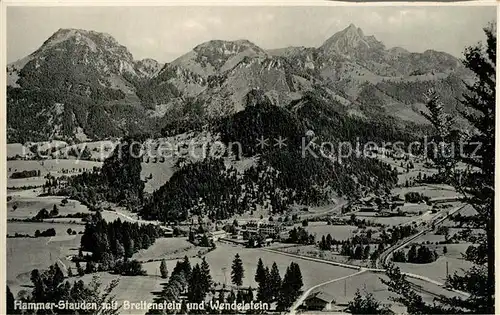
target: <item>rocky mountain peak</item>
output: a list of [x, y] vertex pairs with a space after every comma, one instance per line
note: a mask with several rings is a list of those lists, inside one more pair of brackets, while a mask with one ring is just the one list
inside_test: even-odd
[[149, 58], [144, 58], [146, 59], [139, 60], [135, 62], [135, 69], [138, 75], [145, 78], [151, 78], [159, 73], [162, 68], [163, 68], [164, 64], [160, 63], [157, 61], [153, 59]]
[[59, 29], [42, 44], [40, 48], [28, 56], [21, 66], [11, 67], [13, 71], [9, 74], [13, 79], [8, 81], [14, 86], [20, 85], [25, 87], [32, 86], [49, 88], [62, 85], [69, 85], [73, 88], [77, 85], [109, 86], [113, 88], [117, 88], [127, 93], [131, 90], [121, 78], [116, 78], [125, 75], [136, 77], [135, 63], [132, 55], [125, 46], [119, 44], [117, 40], [107, 33], [77, 29]]
[[264, 53], [266, 52], [253, 43], [247, 40], [242, 39], [240, 40], [231, 41], [219, 40], [214, 40], [208, 41], [196, 46], [193, 50], [199, 53], [204, 55], [209, 54], [234, 55], [242, 52], [246, 50], [251, 50], [257, 53]]
[[127, 55], [127, 58], [133, 59], [131, 54], [128, 51], [125, 46], [120, 45], [115, 38], [108, 34], [99, 32], [79, 29], [60, 29], [48, 38], [40, 48], [39, 52], [59, 45], [63, 45], [67, 43], [85, 46], [92, 52], [99, 52], [99, 50], [104, 49], [110, 51], [119, 52]]
[[373, 36], [365, 36], [361, 28], [356, 27], [354, 24], [350, 24], [349, 26], [342, 30], [336, 33], [324, 42], [324, 44], [319, 48], [325, 53], [335, 53], [349, 55], [356, 50], [384, 49], [384, 45], [380, 42]]

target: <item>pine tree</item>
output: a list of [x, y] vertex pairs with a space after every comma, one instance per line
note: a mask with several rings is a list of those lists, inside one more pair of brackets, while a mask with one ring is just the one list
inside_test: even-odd
[[203, 285], [201, 281], [201, 270], [199, 264], [196, 264], [193, 268], [191, 272], [191, 275], [188, 286], [188, 298], [189, 302], [198, 303], [203, 302], [206, 296], [206, 292], [203, 287]]
[[92, 261], [88, 261], [86, 265], [85, 273], [90, 274], [88, 273], [92, 273], [96, 271], [96, 264]]
[[85, 272], [79, 261], [76, 262], [77, 272], [79, 276], [81, 276], [85, 275]]
[[15, 299], [9, 287], [10, 286], [7, 286], [6, 293], [6, 308], [7, 314], [18, 314], [19, 312], [15, 307], [14, 302], [15, 304]]
[[357, 247], [356, 245], [356, 248], [354, 252], [353, 258], [356, 259], [362, 259], [363, 255], [363, 250], [362, 245], [358, 245]]
[[296, 297], [298, 297], [300, 291], [303, 285], [303, 281], [301, 272], [300, 267], [297, 263], [292, 262], [290, 266], [292, 271], [293, 279], [293, 287]]
[[232, 268], [231, 275], [232, 283], [238, 286], [241, 286], [243, 282], [244, 274], [243, 264], [239, 254], [236, 254], [232, 264]]
[[363, 297], [358, 289], [355, 294], [354, 299], [348, 303], [348, 311], [352, 314], [391, 314], [392, 312], [388, 309], [386, 307], [382, 306], [380, 302], [375, 299], [372, 293], [365, 293], [365, 296]]
[[326, 238], [326, 249], [329, 250], [330, 250], [330, 249], [332, 245], [332, 237], [329, 233]]
[[278, 267], [276, 263], [277, 262], [274, 262], [271, 269], [269, 282], [270, 284], [270, 294], [273, 298], [277, 299], [278, 298], [281, 287], [282, 282]]
[[322, 250], [326, 250], [327, 248], [326, 244], [326, 240], [325, 235], [323, 235], [319, 244], [319, 248]]
[[253, 302], [254, 296], [252, 287], [250, 287], [247, 289], [246, 300], [244, 300], [248, 303], [250, 303], [252, 300]]
[[266, 281], [267, 280], [265, 277], [265, 270], [263, 262], [261, 258], [259, 258], [256, 271], [255, 278], [254, 278], [257, 283], [259, 284]]
[[236, 296], [233, 290], [231, 290], [226, 299], [226, 302], [231, 303], [232, 303], [236, 300]]
[[370, 250], [370, 246], [368, 245], [367, 244], [364, 248], [363, 253], [363, 259], [368, 259], [369, 257]]
[[210, 267], [205, 258], [205, 257], [202, 258], [201, 269], [201, 281], [204, 289], [207, 293], [209, 291], [212, 285], [212, 278], [210, 274]]
[[161, 263], [160, 264], [160, 270], [161, 278], [166, 279], [168, 276], [168, 271], [165, 259], [162, 259]]
[[244, 299], [243, 296], [242, 291], [240, 290], [238, 290], [236, 296], [236, 302], [238, 303], [242, 303]]
[[[495, 272], [495, 215], [494, 211], [495, 131], [496, 54], [496, 25], [492, 23], [484, 29], [486, 36], [486, 48], [481, 44], [466, 48], [463, 64], [476, 75], [476, 80], [473, 84], [466, 83], [467, 92], [461, 101], [465, 109], [461, 111], [462, 115], [475, 129], [472, 135], [451, 133], [446, 116], [440, 109], [441, 105], [435, 94], [429, 95], [427, 106], [431, 114], [429, 118], [436, 130], [444, 148], [444, 153], [448, 153], [452, 148], [451, 144], [460, 140], [460, 145], [467, 141], [479, 143], [478, 152], [465, 156], [458, 154], [447, 155], [438, 153], [431, 157], [440, 169], [440, 175], [466, 197], [465, 201], [477, 211], [474, 227], [484, 229], [486, 233], [476, 242], [486, 249], [486, 255], [468, 257], [475, 265], [462, 275], [455, 274], [448, 277], [447, 283], [451, 288], [466, 291], [471, 295], [465, 299], [459, 297], [449, 298], [438, 298], [439, 305], [427, 305], [418, 294], [414, 292], [410, 284], [397, 267], [392, 267], [387, 270], [388, 281], [381, 280], [388, 285], [390, 290], [398, 294], [398, 301], [407, 307], [408, 313], [412, 314], [433, 313], [469, 313], [494, 314]], [[472, 167], [462, 171], [454, 167], [460, 161]]]
[[184, 272], [186, 279], [190, 280], [192, 270], [191, 269], [191, 265], [189, 259], [186, 254], [183, 261], [181, 264], [182, 268], [183, 273]]
[[416, 263], [417, 261], [417, 249], [416, 245], [412, 245], [408, 253], [408, 257], [407, 261], [411, 263]]
[[268, 267], [267, 267], [263, 269], [263, 272], [262, 281], [259, 282], [257, 292], [257, 298], [259, 301], [266, 302], [270, 302], [271, 298], [270, 294], [271, 282], [271, 277], [270, 272]]
[[299, 296], [300, 289], [302, 286], [302, 277], [300, 271], [300, 269], [296, 263], [292, 262], [287, 268], [286, 272], [283, 279], [281, 288], [277, 303], [277, 310], [284, 311], [288, 309]]

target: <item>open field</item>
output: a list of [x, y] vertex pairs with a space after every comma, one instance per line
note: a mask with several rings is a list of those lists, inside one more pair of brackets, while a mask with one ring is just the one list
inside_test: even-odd
[[[382, 303], [387, 304], [393, 304], [388, 298], [395, 296], [393, 293], [389, 292], [388, 288], [380, 280], [381, 275], [370, 273], [364, 273], [344, 280], [339, 282], [334, 282], [320, 287], [314, 290], [314, 292], [324, 292], [334, 296], [336, 305], [346, 307], [349, 302], [353, 299], [357, 289], [359, 289], [363, 294], [365, 289], [368, 292], [373, 293], [375, 298]], [[401, 313], [405, 311], [404, 307], [400, 305], [394, 305], [393, 310], [397, 313]]]
[[[360, 219], [365, 219], [372, 222], [376, 223], [380, 223], [389, 226], [394, 226], [404, 224], [412, 221], [416, 219], [415, 217], [411, 216], [396, 216], [392, 217], [372, 216], [367, 216], [357, 215], [361, 213], [356, 213], [357, 217]], [[349, 216], [344, 216], [343, 219], [349, 219]]]
[[[217, 243], [217, 248], [205, 255], [207, 261], [211, 268], [211, 274], [215, 282], [230, 284], [231, 265], [235, 255], [239, 253], [244, 265], [244, 273], [243, 286], [256, 288], [257, 284], [254, 280], [258, 259], [262, 258], [264, 265], [271, 267], [274, 261], [277, 263], [282, 277], [285, 275], [286, 269], [292, 261], [298, 263], [301, 269], [304, 285], [304, 289], [320, 283], [332, 278], [340, 277], [355, 273], [355, 270], [335, 266], [282, 255], [277, 253], [273, 253], [257, 249], [249, 249], [222, 243]], [[158, 274], [159, 262], [142, 264], [150, 276]], [[167, 261], [168, 270], [170, 271], [175, 267], [176, 260]], [[201, 258], [190, 258], [191, 266], [201, 262]]]
[[106, 158], [112, 153], [116, 143], [108, 140], [103, 140], [105, 141], [100, 141], [88, 142], [71, 145], [66, 146], [58, 150], [51, 155], [54, 157], [59, 157], [61, 158], [68, 157], [68, 150], [74, 150], [78, 153], [82, 152], [84, 146], [89, 151], [91, 155], [91, 159], [96, 159], [102, 161]]
[[[84, 226], [80, 224], [54, 223], [38, 222], [7, 222], [7, 234], [12, 235], [16, 233], [24, 234], [28, 234], [33, 236], [36, 230], [44, 231], [50, 228], [54, 228], [56, 231], [56, 236], [52, 238], [55, 240], [61, 237], [69, 236], [66, 231], [70, 228], [77, 231], [77, 233], [84, 230]], [[45, 239], [48, 241], [48, 237]]]
[[146, 261], [154, 259], [164, 259], [168, 260], [177, 259], [181, 259], [186, 255], [190, 257], [205, 253], [210, 248], [202, 247], [197, 247], [187, 241], [187, 238], [183, 237], [184, 238], [160, 238], [156, 240], [154, 244], [145, 250], [141, 250], [133, 255], [133, 259], [136, 259], [140, 261]]
[[[25, 219], [34, 217], [40, 210], [44, 208], [51, 212], [54, 205], [57, 205], [60, 215], [74, 214], [79, 212], [84, 213], [88, 213], [89, 211], [87, 207], [83, 205], [78, 201], [68, 199], [68, 203], [64, 206], [61, 206], [61, 201], [66, 197], [58, 196], [51, 196], [37, 197], [37, 192], [30, 194], [33, 196], [29, 196], [26, 192], [20, 193], [13, 192], [9, 194], [11, 200], [7, 202], [7, 219]], [[14, 205], [17, 206], [16, 210], [13, 209]]]
[[[383, 284], [380, 278], [388, 279], [383, 274], [365, 273], [350, 278], [322, 286], [314, 290], [314, 292], [323, 291], [335, 297], [336, 304], [344, 308], [354, 297], [356, 290], [360, 290], [362, 294], [366, 291], [372, 293], [376, 299], [384, 304], [393, 304], [391, 309], [398, 314], [406, 312], [405, 307], [390, 300], [391, 297], [395, 297], [396, 295], [388, 290], [387, 286]], [[429, 284], [425, 282], [411, 279], [412, 282], [436, 294], [441, 294], [450, 296], [449, 292], [435, 285]], [[421, 294], [426, 302], [432, 303], [433, 297], [428, 294]]]
[[446, 264], [448, 261], [448, 270], [450, 275], [452, 275], [456, 272], [459, 274], [463, 274], [462, 268], [466, 270], [473, 266], [473, 264], [463, 259], [462, 259], [443, 256], [438, 258], [435, 262], [428, 264], [394, 263], [400, 267], [401, 271], [416, 274], [427, 277], [434, 280], [439, 281], [444, 283], [446, 280]]
[[[434, 280], [442, 282], [446, 281], [446, 264], [448, 261], [448, 271], [451, 276], [454, 272], [463, 273], [462, 269], [469, 269], [473, 264], [470, 262], [463, 259], [462, 255], [471, 244], [470, 243], [450, 244], [442, 244], [436, 245], [435, 242], [444, 241], [444, 236], [431, 233], [428, 233], [416, 239], [412, 244], [416, 244], [417, 246], [428, 241], [432, 242], [432, 244], [426, 245], [430, 250], [434, 250], [438, 253], [439, 257], [436, 261], [428, 264], [396, 263], [401, 269], [403, 271], [425, 276]], [[447, 251], [446, 255], [443, 253], [443, 249], [446, 245]], [[407, 253], [411, 245], [404, 249], [406, 253]], [[450, 235], [454, 234], [450, 230]]]
[[392, 190], [392, 194], [397, 194], [404, 199], [404, 195], [409, 192], [415, 192], [423, 194], [423, 195], [431, 198], [442, 197], [454, 197], [459, 195], [451, 186], [445, 185], [433, 185], [431, 186], [424, 185], [420, 186], [415, 186], [406, 188], [396, 188]]
[[[101, 272], [93, 274], [89, 274], [82, 277], [75, 277], [74, 280], [81, 279], [86, 283], [89, 283], [94, 275], [98, 276], [103, 288], [113, 280], [119, 278], [119, 282], [117, 286], [111, 293], [116, 296], [116, 300], [120, 306], [126, 300], [133, 303], [137, 303], [142, 301], [153, 302], [154, 296], [162, 291], [162, 283], [166, 283], [166, 280], [159, 277], [143, 276], [121, 276], [112, 274], [105, 272]], [[145, 314], [146, 310], [130, 310], [120, 309], [119, 314]]]
[[151, 175], [153, 175], [151, 179], [148, 178], [146, 183], [144, 191], [150, 193], [159, 188], [163, 185], [168, 181], [175, 171], [174, 166], [174, 162], [170, 159], [166, 159], [164, 163], [156, 162], [158, 163], [141, 163], [142, 168], [141, 173], [141, 178], [145, 179]]
[[114, 210], [105, 210], [101, 211], [102, 218], [108, 222], [115, 221], [113, 220], [119, 219], [122, 221], [127, 221], [135, 223], [146, 224], [156, 224], [159, 222], [157, 221], [150, 221], [139, 218], [138, 214], [133, 212], [129, 211], [123, 207], [114, 206]]
[[[372, 263], [369, 259], [367, 260], [360, 260], [350, 259], [346, 256], [341, 255], [334, 251], [329, 251], [321, 250], [314, 245], [299, 245], [297, 246], [293, 246], [277, 248], [276, 249], [283, 252], [297, 255], [322, 259], [335, 262], [348, 264], [357, 266], [368, 267], [372, 267]], [[374, 251], [377, 247], [377, 245], [371, 244], [370, 247], [370, 252]]]
[[11, 188], [17, 188], [30, 187], [28, 186], [35, 187], [41, 187], [46, 183], [46, 179], [43, 177], [29, 177], [31, 178], [14, 179], [8, 178], [7, 183], [8, 187]]
[[88, 161], [84, 160], [68, 159], [48, 159], [46, 160], [15, 160], [7, 161], [7, 168], [9, 177], [13, 172], [17, 172], [25, 170], [40, 170], [42, 177], [49, 173], [62, 173], [62, 169], [69, 170], [71, 174], [71, 172], [78, 173], [81, 169], [82, 171], [87, 170], [89, 171], [93, 169], [94, 166], [101, 167], [103, 162]]
[[33, 157], [35, 154], [29, 150], [31, 146], [37, 146], [39, 152], [45, 151], [51, 148], [62, 148], [68, 145], [65, 141], [55, 140], [50, 141], [46, 141], [30, 143], [25, 145], [20, 143], [11, 143], [7, 144], [7, 157]]
[[[329, 233], [333, 239], [341, 240], [345, 240], [355, 235], [354, 232], [360, 230], [356, 226], [342, 225], [329, 225], [325, 222], [309, 222], [308, 226], [304, 228], [309, 232], [316, 235], [316, 241], [321, 240], [322, 236], [326, 237]], [[295, 226], [301, 226], [300, 224]]]
[[[459, 212], [455, 213], [455, 215], [459, 213], [463, 216], [475, 216], [478, 214], [476, 210], [470, 205], [467, 205], [467, 206], [460, 210]], [[444, 220], [442, 224], [442, 225], [447, 226], [454, 227], [452, 226], [457, 226], [458, 223], [448, 218], [449, 219]]]
[[[41, 160], [37, 161], [33, 160], [15, 160], [7, 161], [7, 173], [8, 177], [7, 182], [7, 187], [38, 186], [42, 186], [45, 182], [44, 176], [50, 173], [52, 175], [57, 177], [64, 175], [74, 175], [86, 171], [90, 171], [95, 167], [102, 167], [102, 162], [87, 161], [72, 159], [48, 159], [46, 160]], [[16, 179], [10, 179], [11, 173], [23, 171], [24, 170], [39, 170], [41, 176], [35, 177]], [[63, 170], [66, 170], [70, 173], [63, 174]]]
[[[38, 238], [11, 238], [7, 239], [6, 255], [7, 257], [7, 282], [15, 296], [23, 285], [31, 285], [30, 278], [30, 274], [33, 269], [46, 269], [51, 265], [55, 263], [59, 260], [68, 267], [72, 263], [66, 259], [68, 255], [77, 255], [80, 243], [81, 235], [74, 235], [72, 236], [67, 235], [59, 237], [57, 236], [53, 238], [48, 237]], [[53, 223], [54, 228], [58, 225]]]

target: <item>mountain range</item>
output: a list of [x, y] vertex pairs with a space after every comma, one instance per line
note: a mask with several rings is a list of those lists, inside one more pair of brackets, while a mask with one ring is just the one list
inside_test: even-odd
[[316, 93], [338, 110], [348, 115], [367, 120], [389, 119], [396, 124], [427, 124], [420, 111], [424, 109], [424, 93], [433, 86], [440, 94], [448, 112], [454, 113], [460, 105], [457, 100], [464, 91], [461, 83], [470, 76], [458, 59], [449, 54], [432, 50], [417, 54], [398, 47], [388, 49], [373, 36], [368, 36], [359, 28], [352, 24], [327, 39], [320, 47], [291, 47], [269, 50], [264, 49], [247, 40], [226, 41], [214, 40], [199, 44], [190, 51], [169, 63], [163, 64], [151, 59], [135, 60], [129, 50], [108, 34], [78, 29], [59, 29], [32, 54], [7, 66], [7, 110], [8, 142], [39, 141], [53, 139], [83, 141], [115, 137], [136, 133], [158, 134], [168, 126], [184, 121], [201, 123], [216, 120], [241, 111], [255, 102], [255, 94], [276, 106], [283, 107], [299, 102], [308, 93]]

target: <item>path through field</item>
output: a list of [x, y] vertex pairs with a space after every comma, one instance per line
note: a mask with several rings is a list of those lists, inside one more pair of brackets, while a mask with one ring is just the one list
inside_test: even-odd
[[[353, 277], [366, 272], [384, 273], [386, 269], [379, 268], [363, 268], [359, 266], [343, 263], [334, 262], [318, 258], [306, 257], [289, 253], [286, 253], [272, 249], [261, 249], [263, 250], [293, 257], [301, 258], [313, 261], [352, 269], [354, 268], [359, 270], [358, 272], [347, 276], [331, 279], [322, 283], [313, 286], [306, 290], [293, 305], [290, 310], [290, 314], [294, 315], [297, 309], [306, 299], [313, 290], [325, 285], [352, 277]], [[428, 225], [428, 227], [420, 232], [405, 239], [401, 242], [385, 251], [377, 262], [377, 266], [381, 264], [385, 266], [387, 259], [396, 251], [402, 248], [416, 238], [424, 233], [429, 231], [431, 226], [434, 227], [442, 223], [450, 216], [464, 208], [467, 205], [461, 205], [447, 212], [445, 216], [436, 215], [432, 220], [433, 223]], [[403, 272], [406, 277], [416, 279], [445, 288], [443, 283], [434, 280], [427, 277], [415, 274]], [[435, 293], [416, 286], [415, 289], [423, 293], [435, 295]], [[467, 293], [455, 290], [450, 290], [466, 297], [470, 296]]]
[[361, 270], [356, 273], [342, 277], [330, 280], [327, 281], [314, 286], [310, 288], [302, 294], [299, 298], [292, 306], [289, 313], [291, 315], [295, 315], [296, 313], [297, 308], [303, 303], [308, 296], [313, 290], [325, 285], [339, 281], [352, 277], [359, 275], [368, 271], [367, 269], [361, 268]]

